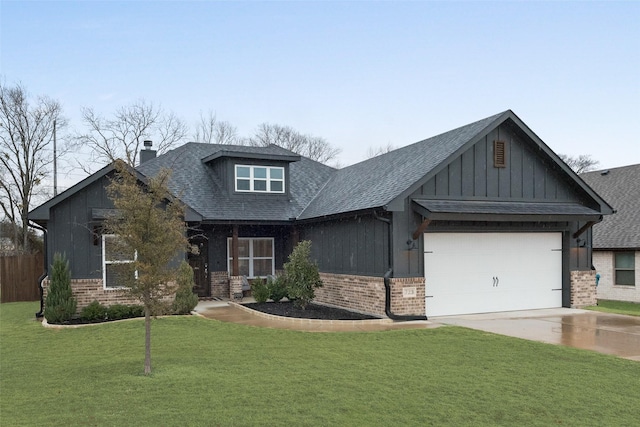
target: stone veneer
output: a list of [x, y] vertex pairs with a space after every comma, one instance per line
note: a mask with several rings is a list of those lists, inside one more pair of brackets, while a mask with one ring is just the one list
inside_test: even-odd
[[581, 308], [587, 306], [596, 305], [597, 301], [596, 286], [596, 270], [587, 270], [585, 271], [571, 271], [571, 308]]
[[[72, 292], [77, 301], [77, 313], [80, 313], [82, 309], [95, 300], [104, 305], [109, 306], [115, 304], [122, 304], [127, 305], [140, 304], [139, 300], [125, 296], [123, 291], [119, 289], [104, 289], [102, 279], [72, 279], [71, 284]], [[50, 282], [47, 277], [42, 283], [44, 293], [43, 296], [45, 303]]]
[[[324, 286], [315, 290], [315, 302], [343, 308], [362, 313], [386, 317], [385, 306], [385, 294], [384, 279], [380, 277], [319, 273]], [[391, 278], [390, 282], [391, 288], [391, 310], [393, 314], [402, 315], [425, 315], [425, 295], [424, 278]], [[406, 287], [410, 296], [406, 296], [403, 291]]]

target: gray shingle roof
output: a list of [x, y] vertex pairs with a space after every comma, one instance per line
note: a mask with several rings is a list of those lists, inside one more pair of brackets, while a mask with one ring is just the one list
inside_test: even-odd
[[486, 214], [536, 215], [544, 215], [575, 216], [579, 215], [588, 216], [599, 216], [600, 212], [591, 209], [578, 203], [562, 202], [520, 202], [508, 201], [502, 202], [488, 201], [438, 200], [420, 200], [416, 199], [413, 201], [431, 212], [438, 213]]
[[464, 145], [477, 138], [480, 133], [506, 112], [498, 114], [442, 134], [398, 149], [337, 171], [322, 191], [303, 212], [299, 219], [306, 219], [385, 206], [439, 165]]
[[145, 175], [153, 175], [163, 168], [173, 169], [169, 189], [186, 204], [203, 216], [203, 220], [224, 221], [232, 220], [243, 221], [287, 221], [298, 216], [302, 210], [312, 199], [335, 171], [335, 169], [303, 157], [298, 161], [290, 164], [290, 198], [272, 197], [272, 195], [244, 195], [240, 197], [234, 197], [216, 175], [212, 168], [201, 161], [220, 151], [232, 151], [236, 153], [258, 154], [276, 156], [296, 156], [290, 151], [277, 146], [254, 147], [196, 143], [188, 143], [137, 167]]
[[640, 249], [640, 164], [610, 169], [605, 174], [603, 170], [584, 173], [580, 176], [588, 185], [613, 206], [616, 211], [614, 215], [605, 216], [602, 222], [597, 224], [593, 228], [593, 247], [597, 249]]

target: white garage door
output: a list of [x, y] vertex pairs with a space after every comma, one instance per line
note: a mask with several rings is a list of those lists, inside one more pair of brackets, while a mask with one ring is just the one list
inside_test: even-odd
[[424, 257], [426, 289], [426, 316], [435, 316], [562, 307], [562, 233], [425, 233], [424, 238], [425, 253]]

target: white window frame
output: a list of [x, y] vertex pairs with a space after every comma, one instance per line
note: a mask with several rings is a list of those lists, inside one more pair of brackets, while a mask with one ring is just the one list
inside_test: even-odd
[[[275, 275], [275, 251], [274, 238], [270, 237], [256, 237], [254, 238], [238, 238], [239, 241], [249, 241], [249, 257], [239, 257], [239, 259], [245, 259], [249, 261], [249, 273], [248, 278], [266, 277], [269, 275], [261, 276], [254, 276], [254, 260], [260, 260], [271, 259], [271, 271], [270, 275]], [[272, 257], [253, 257], [253, 242], [256, 240], [271, 240], [271, 249]], [[227, 270], [231, 276], [232, 273], [232, 266], [233, 260], [231, 250], [231, 246], [232, 238], [227, 238], [228, 261], [227, 266]]]
[[[122, 286], [107, 286], [107, 270], [106, 266], [109, 265], [131, 263], [137, 260], [137, 251], [134, 251], [134, 260], [122, 260], [112, 261], [106, 259], [106, 247], [105, 240], [108, 238], [117, 238], [117, 235], [113, 234], [103, 234], [101, 239], [102, 243], [102, 269], [103, 289], [122, 289], [126, 287]], [[136, 279], [138, 278], [138, 271], [136, 270], [134, 274]]]
[[[281, 194], [285, 193], [285, 167], [280, 167], [272, 166], [252, 165], [236, 164], [234, 168], [234, 179], [235, 191], [247, 193], [251, 192], [264, 193], [274, 193]], [[267, 170], [267, 178], [255, 178], [255, 168], [263, 168]], [[238, 167], [249, 168], [250, 172], [250, 177], [238, 177]], [[246, 180], [249, 179], [250, 189], [248, 190], [238, 188], [238, 180]], [[266, 180], [266, 190], [255, 190], [255, 180], [261, 181]], [[272, 178], [271, 170], [280, 170], [283, 178]], [[281, 190], [272, 190], [271, 187], [273, 182], [279, 182], [283, 185]]]

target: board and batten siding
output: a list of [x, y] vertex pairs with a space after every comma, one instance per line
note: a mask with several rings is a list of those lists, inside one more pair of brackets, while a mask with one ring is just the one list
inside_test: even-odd
[[72, 278], [77, 279], [95, 279], [102, 278], [102, 254], [101, 243], [94, 244], [93, 226], [99, 223], [92, 220], [92, 209], [96, 208], [103, 209], [113, 208], [113, 204], [107, 195], [105, 188], [109, 183], [109, 177], [105, 176], [68, 198], [63, 200], [51, 209], [49, 222], [47, 226], [48, 252], [48, 259], [53, 260], [54, 253], [58, 252], [66, 255], [69, 262]]
[[[414, 196], [466, 199], [485, 199], [498, 200], [504, 198], [523, 201], [577, 201], [578, 197], [567, 186], [561, 178], [561, 172], [554, 164], [545, 162], [525, 144], [523, 140], [503, 125], [491, 132], [440, 171], [417, 191]], [[494, 140], [504, 141], [506, 146], [506, 166], [502, 168], [493, 167]]]
[[366, 276], [383, 276], [389, 267], [389, 246], [388, 239], [389, 227], [387, 223], [376, 219], [373, 215], [356, 215], [340, 219], [322, 222], [300, 226], [300, 240], [312, 240], [312, 257], [318, 264], [320, 271], [326, 273], [359, 275]]

